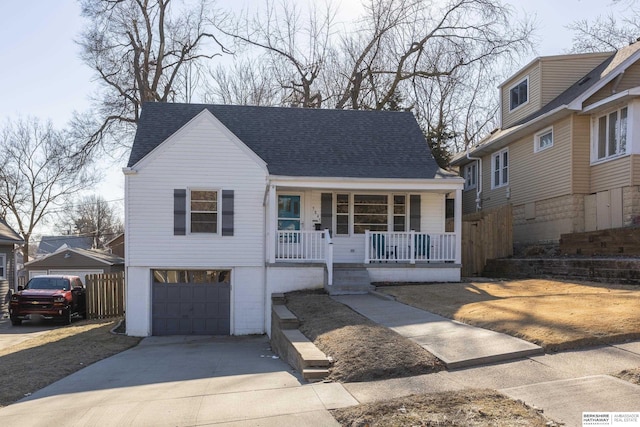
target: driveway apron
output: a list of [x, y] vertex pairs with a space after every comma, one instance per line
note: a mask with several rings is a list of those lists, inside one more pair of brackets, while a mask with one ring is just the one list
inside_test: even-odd
[[327, 410], [354, 405], [358, 403], [339, 383], [305, 384], [296, 372], [274, 355], [265, 336], [254, 337], [147, 337], [136, 347], [87, 367], [57, 382], [10, 406], [0, 409], [0, 425], [7, 426], [95, 425], [106, 426], [196, 426], [216, 424], [229, 425], [297, 425], [301, 426], [338, 425]]

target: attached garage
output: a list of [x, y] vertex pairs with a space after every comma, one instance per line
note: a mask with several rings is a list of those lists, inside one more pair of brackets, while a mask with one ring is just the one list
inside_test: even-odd
[[230, 335], [230, 304], [231, 270], [153, 270], [152, 297], [152, 335]]

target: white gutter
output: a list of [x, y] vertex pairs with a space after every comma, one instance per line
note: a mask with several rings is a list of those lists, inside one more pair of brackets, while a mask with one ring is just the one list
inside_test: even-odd
[[471, 157], [468, 148], [466, 154], [467, 159], [472, 160], [476, 160], [478, 165], [477, 177], [477, 181], [476, 185], [477, 187], [476, 198], [475, 203], [476, 201], [476, 211], [480, 211], [481, 209], [482, 182], [482, 159], [478, 157]]

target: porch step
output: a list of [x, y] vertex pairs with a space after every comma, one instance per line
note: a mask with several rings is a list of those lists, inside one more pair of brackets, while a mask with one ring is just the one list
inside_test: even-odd
[[333, 286], [327, 286], [327, 292], [331, 295], [342, 295], [365, 294], [374, 289], [371, 282], [367, 269], [363, 267], [335, 267], [333, 273]]

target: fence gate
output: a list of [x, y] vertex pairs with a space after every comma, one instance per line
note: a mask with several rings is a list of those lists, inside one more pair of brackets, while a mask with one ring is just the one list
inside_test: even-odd
[[124, 272], [119, 273], [86, 275], [86, 281], [87, 315], [89, 319], [98, 319], [123, 316], [125, 307], [124, 284]]
[[466, 215], [462, 219], [462, 243], [461, 247], [462, 263], [461, 276], [468, 277], [481, 275], [488, 259], [502, 258], [513, 255], [513, 230], [512, 207], [509, 205], [498, 208]]

